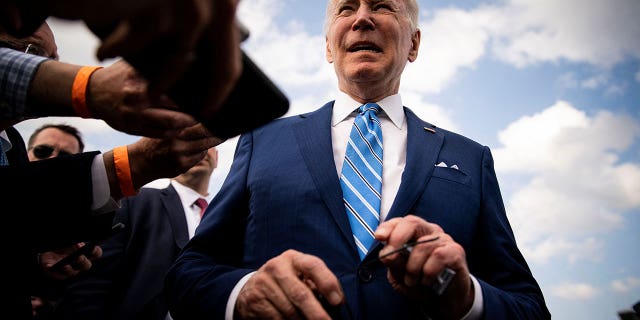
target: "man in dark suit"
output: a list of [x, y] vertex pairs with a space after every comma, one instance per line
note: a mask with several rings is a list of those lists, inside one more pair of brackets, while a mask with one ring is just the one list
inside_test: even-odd
[[166, 272], [188, 240], [192, 237], [199, 222], [204, 208], [197, 207], [197, 199], [204, 199], [208, 203], [208, 191], [211, 175], [217, 164], [217, 150], [211, 147], [204, 159], [184, 173], [171, 180], [170, 185], [163, 189], [142, 188], [138, 195], [126, 198], [122, 202], [122, 208], [117, 211], [113, 224], [120, 222], [126, 226], [124, 230], [101, 244], [103, 256], [95, 261], [92, 269], [73, 280], [68, 287], [56, 310], [57, 315], [63, 319], [126, 319], [165, 320], [168, 310], [163, 293], [163, 282]]
[[[400, 78], [406, 63], [417, 59], [421, 31], [417, 28], [418, 8], [415, 0], [349, 1], [330, 0], [326, 19], [326, 56], [335, 69], [341, 94], [318, 110], [310, 113], [278, 120], [240, 137], [231, 171], [222, 188], [209, 207], [205, 220], [167, 275], [166, 290], [174, 319], [314, 318], [393, 319], [550, 319], [542, 293], [517, 246], [505, 212], [489, 149], [465, 137], [434, 126], [420, 119], [403, 105], [399, 94]], [[368, 192], [346, 178], [350, 167], [358, 167], [363, 177], [375, 171], [373, 161], [364, 169], [356, 165], [354, 159], [365, 158], [365, 151], [355, 147], [361, 136], [369, 137], [368, 132], [375, 132], [375, 139], [368, 140], [370, 151], [378, 144], [383, 144], [381, 190], [377, 190], [378, 208], [368, 203], [381, 225], [363, 233], [373, 243], [369, 246], [351, 228], [365, 223], [349, 219], [352, 213], [365, 217], [353, 204], [349, 195], [356, 194], [361, 201], [369, 201]], [[438, 293], [433, 284], [447, 283], [445, 275], [453, 275], [449, 283]], [[411, 249], [402, 249], [405, 243], [424, 241]], [[351, 131], [357, 125], [361, 132]]]

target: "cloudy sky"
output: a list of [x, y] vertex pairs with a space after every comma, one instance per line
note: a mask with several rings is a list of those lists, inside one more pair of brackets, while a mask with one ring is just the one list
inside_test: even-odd
[[[554, 319], [618, 319], [617, 311], [630, 308], [640, 297], [640, 0], [523, 0], [481, 1], [420, 0], [422, 40], [418, 60], [405, 68], [401, 89], [404, 104], [431, 123], [461, 133], [492, 149], [507, 211], [520, 247], [540, 284]], [[291, 99], [290, 114], [312, 111], [331, 99], [336, 91], [333, 69], [324, 59], [324, 37], [322, 29], [325, 2], [316, 0], [246, 0], [241, 2], [240, 17], [252, 33], [244, 48]], [[79, 23], [51, 19], [62, 61], [84, 64], [97, 64], [93, 54], [98, 41]], [[91, 120], [50, 118], [24, 122], [17, 126], [25, 137], [43, 121], [62, 121], [79, 126], [84, 134], [88, 150], [105, 150], [134, 141], [138, 138], [117, 132], [100, 121]], [[219, 147], [221, 163], [212, 180], [211, 192], [216, 193], [228, 171], [237, 139], [231, 139]]]

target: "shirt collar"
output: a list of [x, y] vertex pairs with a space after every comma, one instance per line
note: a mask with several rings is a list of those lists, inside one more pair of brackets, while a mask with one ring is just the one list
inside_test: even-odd
[[211, 199], [210, 195], [204, 196], [200, 194], [194, 190], [184, 185], [173, 179], [171, 179], [170, 182], [184, 203], [190, 205], [194, 203], [198, 198], [203, 198], [209, 203]]
[[[401, 98], [400, 94], [394, 94], [376, 102], [382, 109], [388, 118], [392, 121], [394, 125], [401, 130], [405, 122], [405, 117]], [[356, 101], [344, 92], [340, 92], [335, 100], [332, 115], [332, 127], [343, 121], [363, 104]]]

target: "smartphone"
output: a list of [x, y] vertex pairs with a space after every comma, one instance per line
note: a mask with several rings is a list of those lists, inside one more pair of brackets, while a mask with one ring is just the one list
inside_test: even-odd
[[228, 139], [261, 126], [285, 114], [289, 108], [289, 100], [261, 69], [253, 62], [243, 50], [242, 55], [243, 71], [234, 88], [214, 117], [202, 122], [214, 136], [223, 139]]
[[53, 265], [50, 270], [53, 271], [61, 270], [64, 266], [73, 262], [81, 255], [87, 255], [91, 253], [96, 245], [110, 237], [115, 234], [121, 230], [125, 227], [123, 223], [117, 223], [112, 226], [111, 232], [105, 235], [105, 237], [87, 242], [85, 245], [72, 253], [66, 256]]

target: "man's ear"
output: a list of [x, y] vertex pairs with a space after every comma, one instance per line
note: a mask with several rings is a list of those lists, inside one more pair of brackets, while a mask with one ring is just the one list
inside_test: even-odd
[[326, 58], [329, 63], [333, 63], [333, 59], [331, 51], [329, 42], [328, 37], [325, 37], [326, 43]]
[[413, 62], [417, 59], [420, 43], [421, 36], [421, 32], [420, 29], [416, 29], [411, 38], [411, 48], [409, 52], [408, 58], [409, 62]]

